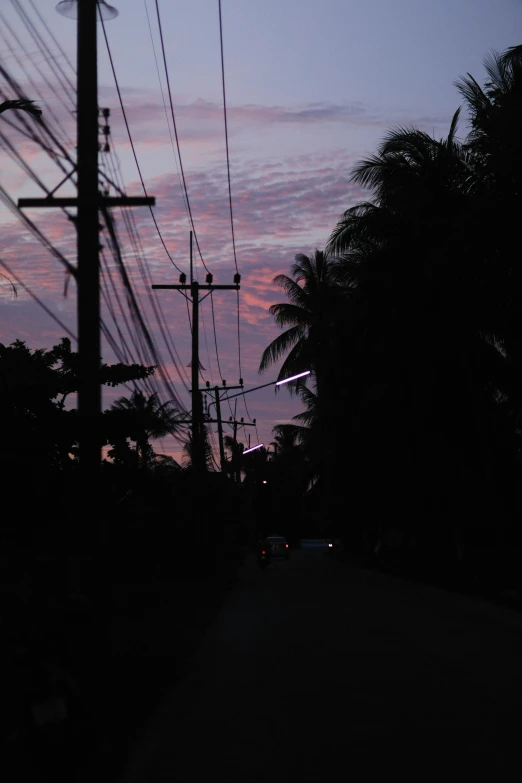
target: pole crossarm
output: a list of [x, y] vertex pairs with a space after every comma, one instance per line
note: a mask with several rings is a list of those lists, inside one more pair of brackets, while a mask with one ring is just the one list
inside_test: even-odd
[[[256, 426], [256, 424], [249, 422], [245, 422], [237, 421], [238, 426]], [[218, 419], [203, 419], [204, 423], [207, 424], [211, 423], [215, 423], [219, 424], [220, 420]], [[176, 424], [184, 424], [191, 425], [193, 420], [176, 420]], [[233, 425], [234, 422], [230, 422], [229, 420], [222, 420], [223, 424]]]
[[176, 285], [160, 284], [152, 285], [152, 289], [162, 289], [185, 290], [190, 290], [193, 286], [197, 286], [198, 290], [240, 290], [240, 285], [232, 284], [234, 285], [203, 285], [196, 283], [191, 284], [180, 284]]
[[266, 384], [261, 385], [244, 391], [237, 394], [231, 395], [222, 399], [229, 400], [260, 389], [265, 388], [269, 386], [275, 385], [278, 381], [273, 381]]
[[[44, 198], [24, 198], [18, 199], [18, 208], [32, 208], [39, 207], [56, 208], [77, 207], [79, 199], [75, 197], [65, 197], [51, 198], [48, 197]], [[100, 196], [95, 202], [96, 206], [103, 207], [130, 207], [151, 206], [155, 206], [155, 197], [104, 197]], [[89, 202], [88, 206], [92, 206], [92, 202]], [[152, 286], [155, 288], [159, 286]]]

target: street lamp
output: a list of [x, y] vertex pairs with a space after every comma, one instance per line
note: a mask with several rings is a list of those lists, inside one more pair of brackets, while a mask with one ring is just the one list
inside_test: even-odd
[[[222, 398], [225, 400], [229, 400], [263, 388], [274, 385], [276, 386], [280, 386], [290, 382], [309, 375], [312, 371], [308, 370], [303, 372], [279, 381], [274, 381], [246, 390], [242, 390], [241, 392]], [[258, 444], [258, 445], [243, 452], [244, 455], [256, 449], [261, 448], [264, 444]], [[207, 413], [208, 413], [212, 405], [216, 405], [216, 410], [217, 408], [216, 402], [211, 402], [207, 409]], [[218, 418], [220, 418], [220, 414], [218, 410]], [[252, 421], [256, 424], [256, 418]], [[222, 383], [225, 387], [225, 382]]]
[[290, 382], [302, 377], [309, 375], [311, 371], [309, 370], [279, 381], [273, 381], [238, 393], [225, 398], [223, 399], [229, 400], [260, 389], [265, 388], [272, 385], [279, 386], [283, 385]]
[[[79, 0], [63, 0], [56, 5], [56, 10], [62, 15], [68, 18], [78, 19], [78, 4]], [[109, 5], [103, 0], [92, 0], [97, 2], [97, 20], [100, 21], [100, 17], [104, 22], [115, 18], [118, 14], [118, 10]]]
[[290, 382], [305, 376], [309, 375], [311, 371], [305, 371], [303, 372], [298, 374], [282, 380], [275, 383], [276, 387]]
[[260, 448], [264, 447], [264, 444], [262, 443], [257, 445], [242, 452], [243, 455], [247, 454], [251, 452]]

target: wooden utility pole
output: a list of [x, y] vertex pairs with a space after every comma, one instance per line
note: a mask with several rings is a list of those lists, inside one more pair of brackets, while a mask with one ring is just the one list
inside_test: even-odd
[[[210, 405], [214, 404], [216, 407], [216, 419], [207, 418], [207, 422], [212, 423], [217, 423], [218, 427], [218, 432], [220, 455], [220, 464], [221, 470], [224, 474], [226, 471], [226, 459], [224, 450], [223, 433], [223, 423], [221, 411], [221, 401], [220, 392], [228, 392], [237, 389], [243, 389], [242, 380], [240, 378], [241, 384], [236, 386], [227, 386], [225, 381], [223, 379], [221, 387], [217, 385], [211, 391], [209, 381], [206, 382], [206, 389], [202, 390], [209, 394], [214, 394], [214, 402], [210, 403]], [[254, 424], [248, 426], [255, 426], [255, 420]]]
[[[191, 391], [192, 405], [191, 421], [192, 433], [192, 463], [195, 474], [200, 477], [206, 472], [202, 396], [199, 386], [199, 304], [211, 293], [215, 290], [240, 290], [240, 275], [236, 272], [233, 285], [214, 285], [212, 273], [206, 274], [206, 284], [202, 285], [193, 279], [192, 242], [192, 232], [190, 232], [190, 267], [191, 281], [187, 285], [185, 273], [180, 274], [180, 281], [178, 285], [165, 284], [153, 285], [151, 289], [161, 289], [185, 291], [189, 290], [192, 303], [192, 354], [191, 365], [192, 387]], [[209, 292], [200, 299], [200, 293], [204, 290]]]
[[225, 474], [226, 468], [226, 461], [224, 448], [223, 433], [221, 411], [219, 391], [219, 387], [217, 385], [214, 387], [216, 411], [218, 430], [218, 435], [220, 454], [220, 462], [221, 472]]
[[81, 425], [80, 460], [94, 488], [101, 459], [100, 428], [101, 404], [101, 388], [99, 379], [101, 359], [100, 334], [99, 252], [98, 215], [98, 106], [96, 2], [78, 0], [77, 50], [77, 151], [78, 191], [77, 236], [78, 258], [77, 276], [78, 292], [78, 331], [79, 375], [78, 410]]
[[[101, 418], [101, 395], [100, 372], [101, 360], [100, 327], [99, 242], [99, 209], [111, 207], [154, 206], [155, 198], [104, 197], [100, 194], [98, 184], [98, 156], [99, 146], [97, 56], [97, 0], [77, 0], [77, 166], [46, 198], [26, 198], [18, 200], [18, 207], [43, 207], [52, 208], [77, 207], [77, 271], [76, 275], [78, 298], [77, 303], [79, 370], [78, 406], [80, 425], [79, 455], [85, 500], [92, 496], [101, 461], [100, 424]], [[54, 197], [54, 193], [73, 175], [77, 171], [77, 197], [71, 198]]]

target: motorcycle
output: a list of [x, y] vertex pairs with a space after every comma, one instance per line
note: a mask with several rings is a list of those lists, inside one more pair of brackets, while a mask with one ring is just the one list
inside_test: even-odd
[[257, 563], [260, 568], [265, 569], [269, 565], [270, 561], [270, 557], [269, 552], [267, 548], [263, 547], [258, 551], [257, 556]]

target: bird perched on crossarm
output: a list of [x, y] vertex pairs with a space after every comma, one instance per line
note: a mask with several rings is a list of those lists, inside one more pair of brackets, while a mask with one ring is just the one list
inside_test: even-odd
[[42, 110], [36, 105], [31, 105], [35, 103], [35, 101], [24, 99], [7, 100], [0, 104], [0, 113], [2, 113], [9, 109], [15, 109], [22, 110], [33, 115], [33, 116], [38, 117], [42, 115]]

